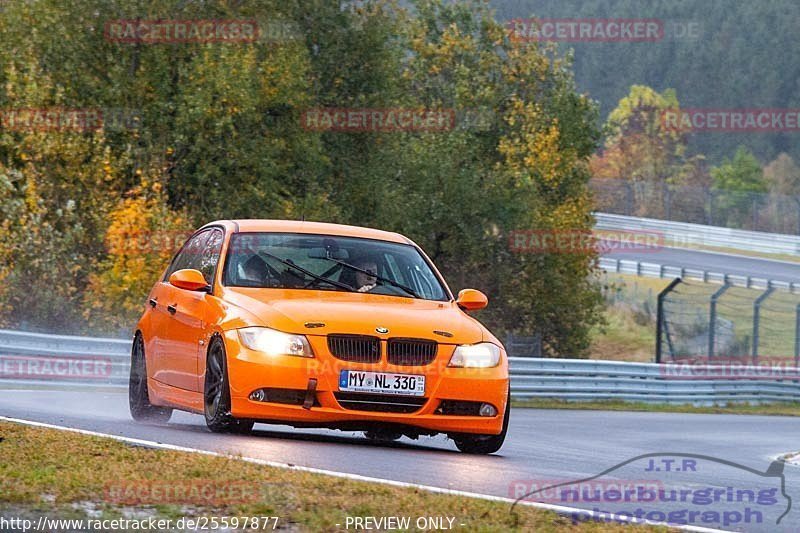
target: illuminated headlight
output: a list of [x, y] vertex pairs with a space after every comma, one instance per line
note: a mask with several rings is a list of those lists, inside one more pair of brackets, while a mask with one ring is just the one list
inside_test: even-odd
[[237, 330], [240, 340], [244, 346], [250, 349], [264, 353], [271, 356], [286, 355], [304, 357], [314, 357], [313, 352], [305, 336], [303, 335], [289, 334], [265, 327], [248, 327]]
[[461, 345], [456, 348], [451, 358], [448, 366], [452, 367], [471, 368], [487, 368], [497, 366], [500, 360], [500, 348], [494, 344], [486, 342], [470, 345]]

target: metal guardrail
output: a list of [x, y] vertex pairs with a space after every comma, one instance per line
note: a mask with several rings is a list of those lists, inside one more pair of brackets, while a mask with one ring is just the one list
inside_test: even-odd
[[602, 213], [594, 213], [596, 220], [595, 229], [607, 231], [628, 230], [651, 231], [660, 235], [673, 246], [687, 248], [702, 246], [727, 248], [755, 252], [800, 255], [800, 236], [760, 232], [689, 223]]
[[0, 354], [9, 353], [20, 355], [24, 354], [67, 355], [71, 354], [94, 355], [129, 356], [131, 347], [131, 340], [122, 339], [46, 334], [38, 333], [24, 332], [12, 330], [0, 330]]
[[[119, 339], [45, 334], [5, 330], [0, 330], [0, 384], [30, 387], [39, 387], [56, 385], [60, 388], [113, 387], [127, 387], [129, 376], [131, 341]], [[86, 374], [94, 374], [89, 377], [83, 376], [69, 368], [69, 362], [74, 358], [91, 362], [97, 361], [99, 372], [94, 372], [91, 367]], [[22, 363], [30, 375], [21, 375], [16, 371]]]
[[[731, 366], [709, 365], [691, 365], [692, 379], [687, 379], [684, 371], [688, 368], [679, 364], [664, 364], [565, 359], [511, 358], [512, 396], [521, 399], [558, 399], [576, 401], [617, 400], [651, 403], [694, 404], [800, 402], [800, 367], [785, 367], [780, 369], [783, 379], [744, 379], [734, 377], [735, 371]], [[752, 367], [752, 375], [758, 375], [758, 367]], [[722, 375], [732, 375], [727, 379], [721, 379]], [[705, 376], [709, 379], [696, 379]]]
[[[510, 357], [512, 397], [519, 399], [606, 400], [613, 400], [681, 404], [689, 403], [702, 404], [736, 402], [800, 402], [800, 368], [783, 368], [783, 380], [719, 379], [681, 379], [669, 371], [669, 365], [589, 360]], [[124, 340], [38, 334], [0, 330], [0, 382], [7, 386], [31, 387], [56, 386], [60, 388], [126, 388], [128, 380], [130, 341]], [[111, 373], [104, 379], [22, 379], [3, 377], [4, 361], [11, 361], [15, 357], [35, 358], [43, 364], [70, 356], [75, 357], [103, 357], [111, 361]], [[724, 366], [692, 366], [692, 371], [714, 376]]]
[[637, 275], [637, 276], [670, 279], [678, 277], [685, 279], [692, 279], [709, 283], [723, 284], [727, 283], [733, 286], [762, 290], [766, 290], [770, 287], [795, 293], [800, 293], [800, 283], [782, 281], [750, 276], [727, 274], [705, 270], [665, 265], [657, 263], [632, 260], [619, 260], [602, 256], [598, 261], [598, 267], [608, 272]]

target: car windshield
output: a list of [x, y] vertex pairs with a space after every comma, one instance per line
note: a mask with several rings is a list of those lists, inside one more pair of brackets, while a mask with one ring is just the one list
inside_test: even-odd
[[223, 282], [226, 286], [272, 288], [307, 289], [357, 292], [442, 301], [449, 299], [446, 290], [425, 259], [414, 246], [368, 239], [324, 235], [275, 233], [238, 233], [231, 236]]

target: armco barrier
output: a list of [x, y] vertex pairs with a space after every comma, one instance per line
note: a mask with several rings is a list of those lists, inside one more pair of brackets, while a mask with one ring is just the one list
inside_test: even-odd
[[672, 279], [677, 277], [718, 284], [727, 283], [734, 286], [761, 290], [765, 290], [770, 287], [795, 293], [800, 293], [800, 283], [790, 282], [750, 276], [727, 274], [704, 270], [667, 265], [646, 261], [629, 260], [625, 259], [619, 260], [601, 256], [598, 260], [598, 267], [607, 272], [630, 274], [642, 277], [650, 277]]
[[751, 231], [696, 224], [603, 213], [594, 213], [596, 221], [595, 229], [606, 231], [619, 231], [626, 230], [651, 231], [663, 236], [668, 246], [684, 248], [701, 247], [716, 247], [755, 252], [800, 255], [800, 236]]
[[[604, 231], [624, 231], [651, 232], [663, 236], [665, 246], [680, 248], [717, 247], [754, 252], [800, 255], [800, 236], [767, 233], [645, 218], [602, 213], [594, 213], [596, 220], [595, 230]], [[672, 265], [664, 265], [653, 261], [619, 260], [608, 257], [601, 257], [598, 262], [599, 268], [607, 271], [647, 277], [670, 278], [678, 277], [714, 283], [728, 283], [735, 286], [763, 290], [771, 287], [792, 292], [800, 292], [800, 283], [794, 283], [753, 276], [733, 275]], [[654, 259], [658, 254], [652, 254]]]
[[[8, 386], [30, 387], [55, 386], [69, 388], [102, 387], [128, 387], [131, 341], [122, 339], [101, 338], [45, 334], [4, 330], [0, 330], [0, 382]], [[37, 371], [32, 372], [30, 376], [19, 376], [9, 377], [7, 373], [12, 372], [19, 360], [40, 360], [40, 371], [50, 362], [62, 361], [71, 358], [84, 358], [90, 360], [100, 360], [111, 363], [108, 374], [86, 378], [72, 375], [65, 378], [51, 377], [36, 377]]]
[[[800, 368], [785, 369], [786, 380], [767, 379], [762, 380], [746, 379], [676, 379], [670, 375], [664, 364], [567, 359], [511, 358], [512, 396], [518, 399], [559, 399], [576, 401], [611, 400], [633, 401], [650, 403], [693, 404], [795, 402], [800, 401]], [[693, 371], [713, 376], [729, 368], [712, 365], [693, 366]]]
[[[510, 359], [512, 396], [516, 399], [558, 399], [574, 401], [613, 400], [679, 404], [701, 404], [746, 402], [757, 403], [800, 401], [800, 368], [785, 369], [786, 380], [697, 379], [687, 380], [669, 378], [664, 365], [656, 364], [590, 360], [515, 357]], [[111, 360], [112, 372], [105, 380], [60, 380], [56, 383], [49, 379], [9, 379], [0, 377], [0, 381], [7, 387], [39, 387], [55, 385], [60, 388], [113, 388], [124, 389], [127, 385], [129, 366], [130, 341], [125, 340], [27, 333], [0, 329], [0, 370], [4, 359], [13, 356], [37, 357], [44, 362], [49, 358], [76, 356], [104, 357]], [[693, 367], [701, 371], [706, 368], [711, 376], [719, 366]]]

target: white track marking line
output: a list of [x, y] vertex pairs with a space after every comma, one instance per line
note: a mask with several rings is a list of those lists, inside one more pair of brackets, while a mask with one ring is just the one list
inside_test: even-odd
[[[126, 443], [145, 447], [198, 454], [242, 461], [260, 465], [324, 475], [358, 481], [383, 484], [403, 488], [413, 488], [433, 493], [465, 497], [512, 504], [516, 501], [511, 498], [496, 496], [399, 481], [390, 480], [297, 465], [248, 457], [230, 455], [217, 452], [122, 436], [10, 417], [0, 416], [0, 420], [30, 426], [71, 432], [96, 437], [107, 438]], [[593, 517], [604, 514], [578, 508], [521, 500], [518, 504], [555, 512], [562, 515], [570, 515], [578, 513], [582, 516]], [[695, 526], [679, 525], [634, 518], [627, 519], [623, 517], [619, 521], [635, 524], [661, 526], [665, 526], [681, 530], [703, 533], [736, 533], [732, 531]]]

